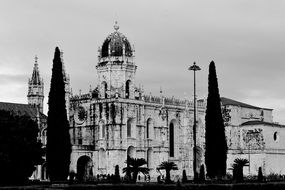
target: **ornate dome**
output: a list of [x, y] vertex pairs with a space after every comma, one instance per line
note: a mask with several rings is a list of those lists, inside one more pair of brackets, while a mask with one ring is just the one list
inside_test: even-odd
[[125, 36], [122, 33], [118, 32], [119, 27], [116, 22], [114, 26], [115, 32], [111, 33], [105, 40], [103, 43], [101, 50], [101, 57], [116, 56], [122, 56], [124, 55], [130, 57], [133, 55], [132, 52], [131, 46], [129, 42]]

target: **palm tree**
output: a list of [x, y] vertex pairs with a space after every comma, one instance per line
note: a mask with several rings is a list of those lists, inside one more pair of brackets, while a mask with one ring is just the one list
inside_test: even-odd
[[149, 168], [145, 167], [140, 167], [148, 163], [146, 161], [144, 158], [138, 158], [140, 159], [133, 158], [129, 156], [125, 162], [127, 165], [127, 167], [123, 168], [123, 173], [130, 174], [132, 174], [132, 180], [135, 184], [136, 183], [137, 177], [140, 172], [146, 175], [149, 173]]
[[234, 179], [240, 182], [241, 181], [243, 181], [243, 167], [248, 166], [249, 166], [249, 161], [247, 159], [237, 158], [234, 160], [234, 164], [232, 164], [233, 176]]
[[178, 170], [178, 169], [177, 165], [173, 162], [163, 161], [157, 168], [157, 170], [161, 170], [161, 169], [166, 171], [166, 176], [165, 183], [169, 183], [171, 182], [170, 175], [170, 171], [173, 170]]

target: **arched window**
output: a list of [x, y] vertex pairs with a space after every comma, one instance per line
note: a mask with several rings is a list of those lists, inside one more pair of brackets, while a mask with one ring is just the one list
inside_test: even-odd
[[102, 148], [100, 148], [99, 151], [99, 168], [106, 168], [106, 161], [107, 163], [106, 156], [106, 151]]
[[107, 82], [103, 81], [105, 82], [102, 82], [102, 87], [103, 91], [102, 94], [104, 98], [108, 98], [108, 94], [107, 93], [108, 89]]
[[130, 85], [131, 81], [129, 80], [126, 81], [125, 92], [125, 96], [127, 99], [130, 98]]
[[128, 119], [127, 124], [127, 137], [132, 137], [132, 119]]
[[105, 136], [105, 126], [104, 121], [99, 121], [99, 135], [100, 139], [104, 138]]
[[169, 132], [169, 155], [170, 157], [174, 157], [174, 126], [173, 122], [170, 123]]
[[150, 168], [152, 167], [152, 154], [153, 152], [151, 148], [150, 147], [147, 151], [147, 167]]
[[129, 146], [127, 150], [127, 156], [129, 156], [133, 158], [137, 157], [136, 156], [136, 150], [133, 146]]
[[104, 93], [105, 91], [105, 98], [108, 98], [107, 91], [108, 90], [107, 87], [107, 83], [105, 83], [104, 89], [105, 89]]
[[102, 138], [106, 137], [105, 136], [105, 125], [103, 123], [102, 128]]
[[146, 138], [152, 138], [153, 123], [153, 121], [150, 117], [147, 121], [146, 132]]

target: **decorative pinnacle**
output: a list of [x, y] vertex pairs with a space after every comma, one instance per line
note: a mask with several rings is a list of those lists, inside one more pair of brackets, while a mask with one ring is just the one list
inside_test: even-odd
[[117, 21], [115, 21], [114, 29], [117, 31], [119, 30], [119, 26]]
[[38, 62], [38, 58], [36, 54], [35, 56], [35, 63], [37, 66]]

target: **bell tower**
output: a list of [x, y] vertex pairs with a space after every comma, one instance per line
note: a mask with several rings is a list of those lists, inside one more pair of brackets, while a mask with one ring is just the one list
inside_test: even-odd
[[120, 29], [116, 21], [113, 29], [116, 30], [108, 36], [103, 43], [103, 44], [98, 50], [98, 63], [96, 67], [98, 75], [99, 83], [99, 90], [100, 98], [109, 98], [118, 97], [130, 99], [134, 99], [135, 75], [137, 67], [134, 61], [134, 47], [131, 47], [130, 43], [124, 35], [118, 31]]
[[44, 84], [43, 80], [40, 76], [38, 65], [38, 58], [39, 57], [35, 56], [35, 61], [32, 76], [29, 80], [28, 83], [28, 94], [27, 96], [28, 100], [28, 104], [38, 108], [39, 111], [43, 113], [43, 109], [44, 93]]

